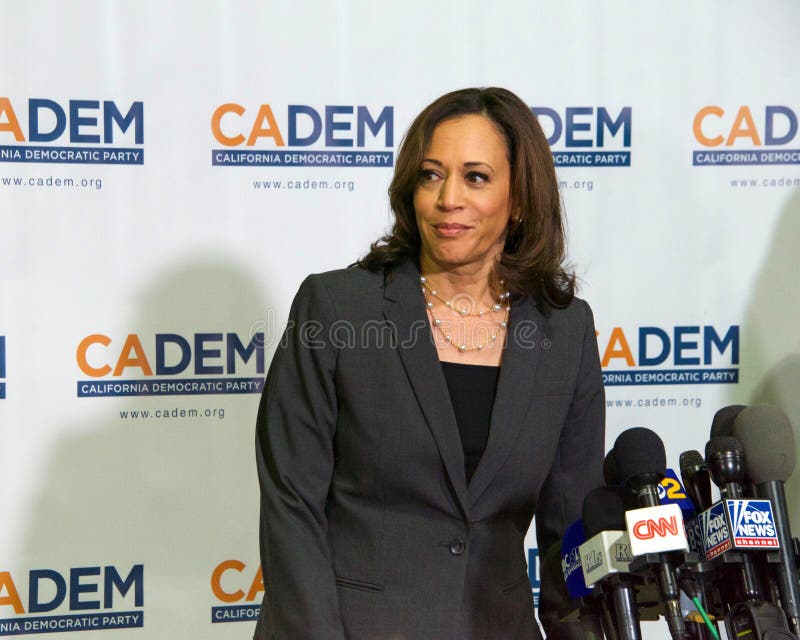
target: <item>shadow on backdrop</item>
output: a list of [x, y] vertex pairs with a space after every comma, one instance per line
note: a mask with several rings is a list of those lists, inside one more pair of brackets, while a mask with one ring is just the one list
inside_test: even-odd
[[[71, 435], [56, 443], [33, 512], [22, 561], [31, 568], [117, 565], [124, 579], [133, 564], [144, 563], [144, 631], [113, 631], [114, 637], [180, 638], [210, 637], [211, 573], [220, 561], [237, 558], [248, 565], [250, 581], [258, 565], [258, 498], [254, 456], [254, 427], [259, 394], [83, 399], [90, 423], [62, 431]], [[243, 340], [250, 325], [265, 317], [268, 304], [249, 275], [232, 264], [213, 259], [187, 264], [162, 277], [135, 301], [140, 313], [123, 332], [138, 334], [149, 357], [154, 333], [237, 332]], [[120, 418], [120, 411], [172, 408], [224, 408], [225, 417], [132, 420]], [[255, 624], [239, 623], [229, 625], [231, 637], [249, 637]], [[81, 601], [103, 599], [102, 579], [84, 579], [87, 584], [100, 582], [99, 593], [80, 594]], [[124, 336], [113, 336], [109, 353], [117, 354]], [[141, 378], [141, 370], [131, 369], [122, 378]], [[106, 631], [86, 632], [86, 638], [104, 637]], [[248, 363], [247, 376], [258, 376]], [[87, 325], [87, 333], [104, 329]]]
[[[754, 282], [742, 324], [740, 382], [737, 388], [728, 399], [729, 404], [738, 403], [751, 404], [766, 403], [778, 406], [787, 414], [793, 426], [796, 451], [800, 446], [800, 191], [792, 191], [785, 202], [761, 268]], [[794, 536], [800, 532], [800, 464], [786, 484], [787, 501]]]

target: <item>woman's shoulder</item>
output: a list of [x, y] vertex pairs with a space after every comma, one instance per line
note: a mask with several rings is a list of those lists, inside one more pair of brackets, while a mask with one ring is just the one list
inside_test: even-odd
[[568, 314], [579, 315], [577, 316], [584, 317], [592, 312], [589, 303], [584, 299], [574, 295], [570, 302], [562, 311]]
[[322, 304], [332, 308], [336, 317], [350, 316], [354, 313], [373, 313], [375, 306], [379, 305], [384, 296], [385, 277], [383, 273], [370, 271], [358, 265], [354, 265], [346, 268], [311, 274], [306, 277], [299, 288], [296, 299], [301, 300], [310, 300], [314, 304]]
[[562, 321], [577, 318], [584, 318], [592, 313], [589, 303], [584, 299], [574, 295], [569, 302], [564, 307], [555, 307], [546, 303], [534, 302], [534, 304], [541, 313], [549, 319], [556, 319]]
[[592, 310], [588, 302], [582, 298], [575, 296], [566, 306], [558, 308], [554, 307], [548, 307], [543, 313], [547, 319], [547, 323], [552, 327], [575, 327], [579, 329], [587, 327], [594, 328], [594, 319]]
[[356, 264], [347, 267], [308, 275], [301, 286], [301, 290], [307, 285], [320, 286], [327, 290], [331, 295], [351, 293], [357, 291], [364, 293], [369, 290], [383, 288], [384, 278], [384, 273], [370, 271]]

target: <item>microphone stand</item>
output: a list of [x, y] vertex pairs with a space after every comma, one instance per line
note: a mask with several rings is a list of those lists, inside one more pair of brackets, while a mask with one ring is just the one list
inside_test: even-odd
[[[798, 636], [791, 632], [784, 611], [778, 606], [768, 601], [756, 600], [747, 600], [733, 604], [727, 611], [716, 603], [717, 599], [709, 608], [718, 619], [723, 614], [728, 638], [747, 638], [747, 640], [798, 640]], [[678, 570], [679, 578], [685, 592], [696, 591], [686, 584], [688, 579], [697, 580], [700, 593], [704, 593], [706, 583], [710, 576], [712, 583], [727, 582], [726, 576], [732, 568], [741, 564], [742, 553], [728, 551], [724, 554], [709, 561], [697, 562], [694, 554], [688, 554], [685, 561]], [[718, 583], [714, 590], [719, 591]]]

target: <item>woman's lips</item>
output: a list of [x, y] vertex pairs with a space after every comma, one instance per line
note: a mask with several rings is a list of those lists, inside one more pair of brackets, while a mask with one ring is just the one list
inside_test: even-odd
[[433, 225], [438, 235], [445, 237], [454, 237], [463, 233], [471, 228], [469, 226], [457, 223], [441, 223]]

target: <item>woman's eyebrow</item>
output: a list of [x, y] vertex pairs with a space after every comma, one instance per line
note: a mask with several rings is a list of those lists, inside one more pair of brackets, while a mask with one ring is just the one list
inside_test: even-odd
[[494, 172], [494, 171], [493, 167], [489, 164], [485, 162], [481, 161], [469, 161], [471, 162], [466, 162], [465, 161], [464, 166], [468, 167], [479, 166], [484, 166], [488, 168], [492, 171]]
[[[494, 172], [494, 168], [489, 164], [485, 162], [481, 161], [470, 161], [463, 163], [463, 166], [468, 167], [480, 166], [484, 166], [488, 168]], [[422, 163], [428, 162], [434, 164], [438, 166], [443, 166], [442, 162], [438, 160], [430, 158], [423, 158]]]

